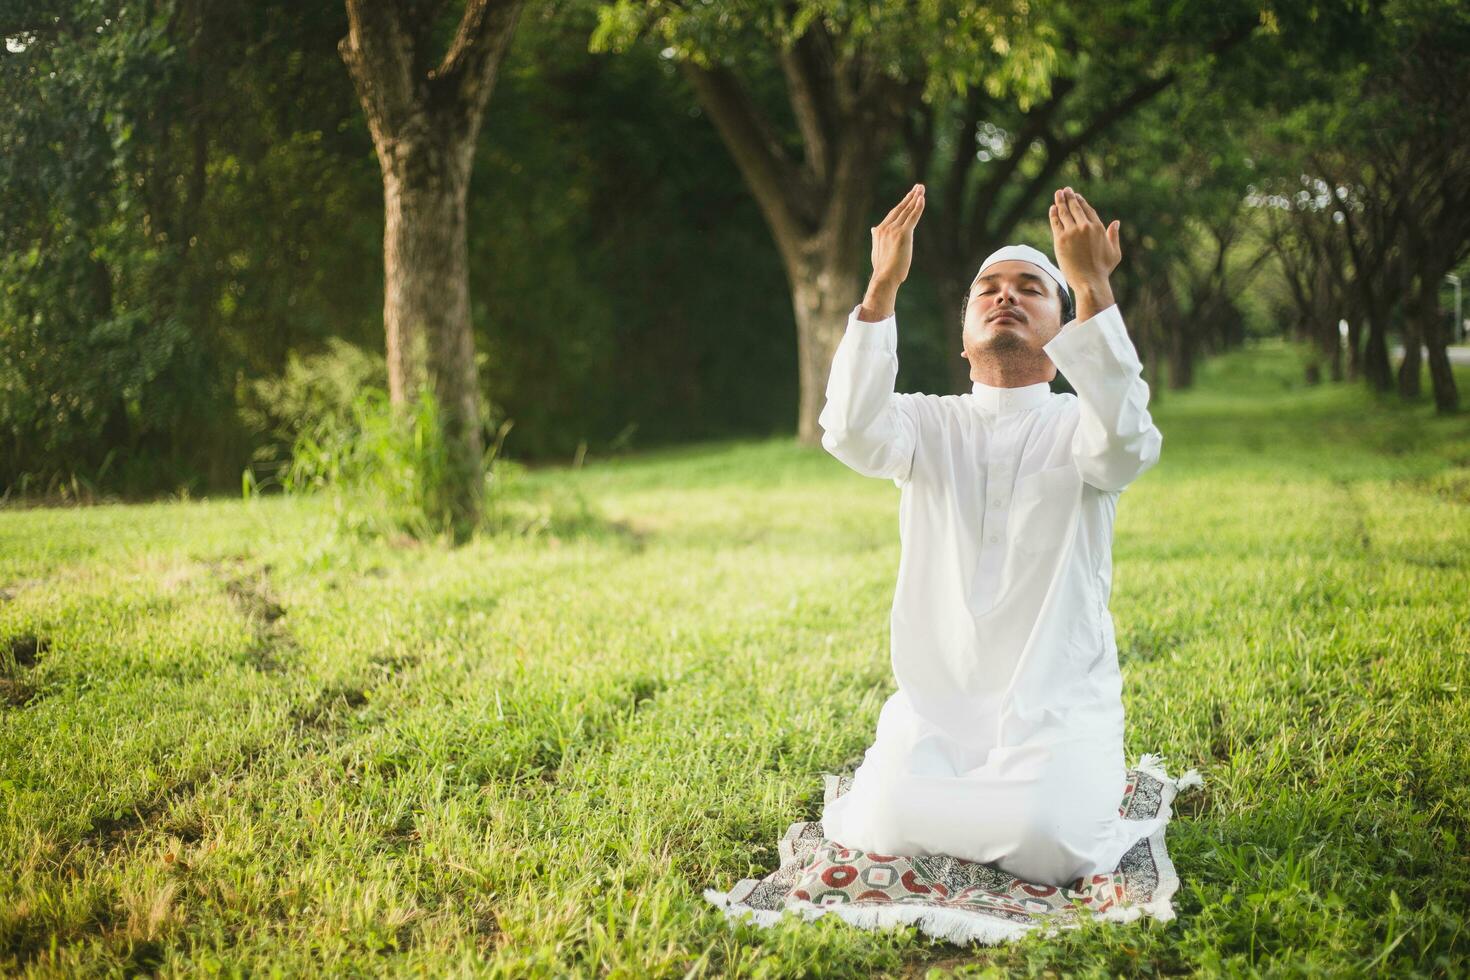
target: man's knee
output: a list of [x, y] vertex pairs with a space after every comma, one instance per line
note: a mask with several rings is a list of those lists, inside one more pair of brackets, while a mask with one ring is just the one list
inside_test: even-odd
[[911, 814], [905, 803], [904, 796], [891, 786], [886, 786], [873, 797], [867, 814], [868, 840], [868, 849], [892, 854], [912, 832]]
[[889, 854], [904, 853], [905, 842], [914, 838], [916, 815], [910, 801], [910, 797], [896, 781], [877, 777], [861, 800], [853, 799], [855, 808], [845, 823], [851, 829], [850, 840], [840, 840], [845, 845], [866, 851]]
[[1025, 801], [1019, 813], [1016, 827], [1018, 844], [1006, 869], [1012, 873], [1038, 883], [1069, 884], [1080, 853], [1086, 853], [1097, 836], [1099, 819], [1073, 800], [1050, 798], [1038, 795]]

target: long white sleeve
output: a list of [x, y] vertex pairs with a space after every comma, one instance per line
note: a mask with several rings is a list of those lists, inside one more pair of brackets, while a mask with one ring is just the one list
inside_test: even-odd
[[1128, 334], [1116, 303], [1086, 321], [1069, 323], [1043, 348], [1077, 392], [1081, 414], [1073, 441], [1073, 453], [1084, 481], [1102, 490], [1121, 490], [1156, 463], [1160, 457], [1162, 436], [1148, 412], [1149, 391], [1136, 350]]
[[826, 402], [818, 420], [823, 430], [822, 445], [830, 454], [863, 476], [889, 478], [900, 484], [910, 477], [918, 434], [918, 420], [911, 401], [917, 396], [894, 393], [898, 367], [896, 321], [895, 315], [873, 323], [859, 320], [855, 306], [833, 359], [826, 390]]

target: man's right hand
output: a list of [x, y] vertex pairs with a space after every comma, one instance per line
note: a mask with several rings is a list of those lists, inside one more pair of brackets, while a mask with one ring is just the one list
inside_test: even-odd
[[873, 272], [858, 318], [867, 321], [878, 321], [893, 315], [898, 288], [907, 277], [912, 259], [914, 229], [924, 209], [924, 185], [916, 184], [910, 191], [889, 213], [880, 224], [871, 229], [873, 241], [871, 253]]

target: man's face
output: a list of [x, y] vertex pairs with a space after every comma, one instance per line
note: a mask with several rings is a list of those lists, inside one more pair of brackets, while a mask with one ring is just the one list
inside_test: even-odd
[[1062, 303], [1059, 286], [1037, 266], [1020, 260], [1007, 260], [990, 265], [972, 286], [964, 316], [963, 341], [966, 352], [987, 352], [993, 355], [1002, 355], [1008, 351], [1037, 352], [1059, 332], [1061, 327]]

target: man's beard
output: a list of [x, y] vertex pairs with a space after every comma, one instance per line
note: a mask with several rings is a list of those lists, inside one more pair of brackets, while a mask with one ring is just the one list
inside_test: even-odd
[[1009, 357], [1021, 352], [1029, 351], [1030, 347], [1025, 338], [1013, 330], [999, 330], [990, 333], [972, 348], [979, 354], [1000, 357]]
[[1008, 374], [1012, 372], [1020, 374], [1043, 368], [1048, 359], [1045, 353], [1032, 345], [1026, 336], [1014, 329], [988, 330], [984, 335], [966, 346], [966, 355], [973, 371], [986, 366], [997, 367]]

